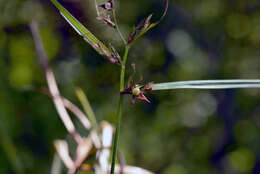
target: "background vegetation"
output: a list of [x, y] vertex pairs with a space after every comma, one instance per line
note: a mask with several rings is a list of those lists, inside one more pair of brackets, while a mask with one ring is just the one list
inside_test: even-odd
[[[49, 0], [0, 0], [0, 148], [0, 173], [49, 173], [52, 160], [55, 150], [53, 144], [54, 139], [66, 137], [66, 131], [56, 112], [51, 99], [40, 93], [38, 89], [46, 86], [44, 75], [37, 62], [36, 54], [28, 24], [32, 17], [36, 17], [41, 23], [41, 32], [48, 55], [62, 94], [80, 106], [75, 95], [75, 87], [79, 86], [83, 88], [89, 99], [99, 120], [107, 120], [114, 123], [117, 104], [119, 81], [118, 77], [119, 69], [117, 65], [111, 65], [94, 51], [64, 20], [58, 13]], [[148, 96], [153, 103], [149, 104], [138, 101], [134, 107], [130, 106], [131, 101], [130, 96], [124, 104], [120, 143], [120, 150], [126, 158], [128, 164], [136, 165], [155, 172], [167, 174], [214, 173], [251, 173], [255, 174], [260, 173], [260, 89], [238, 89], [236, 90], [183, 90], [152, 92]], [[166, 17], [162, 23], [151, 31], [136, 44], [130, 52], [128, 61], [136, 64], [137, 73], [136, 77], [143, 76], [144, 82], [154, 81], [159, 82], [186, 80], [240, 78], [260, 78], [260, 1], [256, 0], [247, 1], [241, 0], [232, 1], [216, 0], [172, 0]], [[96, 15], [93, 0], [66, 0], [61, 3], [103, 41], [112, 41], [121, 54], [120, 39], [114, 31], [95, 19]], [[149, 14], [154, 13], [155, 19], [160, 17], [164, 4], [159, 0], [142, 1], [138, 0], [120, 0], [118, 12], [120, 27], [126, 37], [132, 31], [132, 27]], [[128, 66], [127, 75], [132, 75], [132, 69]]]

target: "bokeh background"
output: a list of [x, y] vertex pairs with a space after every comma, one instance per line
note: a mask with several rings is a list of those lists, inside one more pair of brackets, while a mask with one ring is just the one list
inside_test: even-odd
[[[79, 86], [85, 91], [97, 116], [98, 121], [107, 120], [114, 124], [118, 97], [119, 79], [119, 66], [111, 65], [100, 56], [69, 26], [49, 0], [0, 0], [0, 174], [6, 174], [13, 173], [17, 174], [28, 173], [49, 173], [55, 150], [52, 142], [57, 138], [64, 139], [67, 134], [50, 98], [33, 89], [46, 87], [45, 77], [38, 63], [36, 54], [28, 24], [32, 18], [36, 18], [40, 24], [44, 45], [47, 51], [50, 64], [54, 72], [62, 94], [80, 106], [75, 94], [75, 87]], [[158, 173], [169, 174], [190, 174], [194, 173], [207, 174], [260, 174], [260, 89], [237, 89], [235, 90], [182, 90], [151, 92], [148, 96], [152, 103], [137, 102], [133, 108], [130, 104], [130, 97], [126, 97], [122, 121], [120, 144], [120, 150], [124, 155], [128, 164], [139, 166]], [[250, 78], [260, 78], [260, 0], [170, 0], [168, 14], [160, 25], [148, 32], [146, 36], [136, 42], [132, 49], [128, 60], [127, 75], [132, 75], [131, 63], [135, 63], [137, 71], [135, 78], [136, 82], [143, 76], [142, 84], [151, 81], [158, 82], [207, 79]], [[97, 21], [93, 0], [62, 0], [61, 3], [82, 22], [100, 39], [106, 43], [112, 43], [122, 55], [123, 50], [122, 43], [114, 30]], [[133, 26], [151, 13], [155, 13], [152, 20], [159, 19], [164, 7], [163, 0], [121, 0], [117, 1], [119, 23], [125, 37], [132, 31]]]

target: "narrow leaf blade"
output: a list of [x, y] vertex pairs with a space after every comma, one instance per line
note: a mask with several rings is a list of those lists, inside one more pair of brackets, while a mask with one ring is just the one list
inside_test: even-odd
[[85, 41], [91, 45], [98, 53], [107, 58], [109, 57], [110, 59], [112, 56], [110, 50], [89, 31], [85, 26], [81, 23], [72, 15], [56, 0], [50, 0], [59, 11], [63, 17], [73, 28], [79, 35], [83, 37]]
[[94, 113], [92, 107], [91, 107], [86, 95], [85, 94], [81, 88], [76, 88], [76, 94], [78, 98], [81, 103], [86, 114], [89, 118], [89, 119], [92, 124], [92, 126], [95, 130], [96, 132], [98, 129], [98, 125], [95, 114]]
[[152, 87], [153, 90], [162, 90], [181, 89], [223, 89], [242, 88], [260, 88], [260, 79], [233, 79], [231, 80], [206, 80], [190, 81], [170, 82], [165, 83], [161, 83], [153, 84]]

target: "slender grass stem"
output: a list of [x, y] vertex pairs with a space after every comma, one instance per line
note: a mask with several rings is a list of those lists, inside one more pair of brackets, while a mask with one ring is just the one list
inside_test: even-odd
[[50, 173], [53, 174], [60, 174], [62, 170], [62, 162], [60, 158], [57, 153], [55, 153], [52, 164], [51, 171]]
[[126, 46], [127, 44], [127, 43], [120, 30], [119, 27], [116, 16], [116, 12], [114, 8], [112, 11], [112, 12], [115, 25], [117, 31], [121, 39]]
[[85, 94], [82, 89], [78, 88], [76, 88], [76, 94], [82, 105], [85, 112], [89, 118], [90, 121], [92, 126], [96, 132], [97, 130], [98, 132], [98, 124], [94, 113], [92, 109], [92, 107], [91, 107], [86, 95]]
[[[45, 51], [39, 29], [38, 24], [37, 22], [33, 20], [30, 24], [30, 27], [32, 34], [34, 42], [39, 59], [39, 61], [44, 71], [46, 78], [46, 79], [51, 96], [53, 96], [53, 102], [60, 117], [63, 122], [65, 127], [74, 140], [79, 144], [80, 143], [82, 138], [81, 137], [77, 132], [73, 123], [65, 107], [56, 82], [54, 74], [50, 67], [49, 67], [47, 55]], [[58, 2], [53, 0], [54, 4]]]
[[[120, 126], [122, 113], [123, 95], [120, 95], [120, 97], [117, 112], [116, 130], [115, 132], [113, 148], [112, 161], [110, 174], [114, 174], [114, 172], [116, 160], [118, 145], [120, 129]], [[126, 61], [127, 61], [128, 54], [130, 47], [129, 45], [126, 45], [125, 51], [121, 68], [120, 81], [120, 90], [121, 92], [124, 88], [125, 70]]]
[[121, 92], [124, 88], [124, 83], [125, 71], [125, 67], [128, 55], [128, 54], [130, 47], [128, 44], [125, 49], [125, 51], [122, 64], [121, 68], [120, 83], [120, 90]]
[[95, 0], [95, 6], [97, 14], [97, 16], [100, 16], [100, 12], [99, 12], [97, 0]]

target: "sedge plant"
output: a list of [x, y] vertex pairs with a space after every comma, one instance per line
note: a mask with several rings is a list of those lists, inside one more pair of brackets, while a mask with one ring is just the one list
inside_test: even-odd
[[[151, 29], [158, 25], [162, 21], [166, 14], [168, 9], [168, 0], [165, 0], [165, 9], [160, 19], [156, 22], [151, 22], [152, 18], [152, 14], [143, 20], [137, 25], [134, 28], [126, 39], [121, 32], [117, 21], [116, 10], [116, 4], [115, 0], [107, 0], [104, 4], [99, 4], [98, 0], [94, 1], [98, 20], [105, 23], [109, 27], [113, 27], [120, 37], [125, 48], [124, 54], [121, 56], [111, 44], [108, 46], [102, 42], [91, 32], [72, 15], [56, 0], [50, 0], [52, 3], [58, 10], [62, 16], [71, 26], [94, 50], [108, 61], [108, 63], [115, 64], [120, 68], [120, 84], [118, 93], [120, 97], [119, 98], [116, 117], [117, 117], [116, 124], [116, 128], [113, 141], [112, 156], [112, 160], [110, 173], [113, 174], [115, 173], [116, 160], [118, 151], [118, 147], [120, 130], [120, 122], [123, 110], [122, 105], [125, 95], [131, 95], [132, 99], [132, 104], [134, 104], [136, 99], [142, 100], [146, 102], [151, 102], [145, 97], [145, 93], [150, 91], [165, 90], [188, 89], [218, 89], [241, 88], [260, 88], [260, 79], [235, 79], [213, 80], [202, 80], [186, 81], [174, 82], [156, 83], [156, 82], [144, 84], [138, 84], [134, 83], [126, 84], [125, 79], [125, 74], [126, 66], [128, 66], [127, 60], [130, 48], [135, 42], [139, 38]], [[94, 115], [89, 103], [86, 99], [82, 90], [77, 90], [77, 94], [84, 107], [85, 112], [90, 116], [90, 121], [93, 125], [96, 132], [99, 124], [94, 120]], [[74, 130], [74, 128], [67, 127]], [[77, 134], [71, 134], [75, 136]]]

